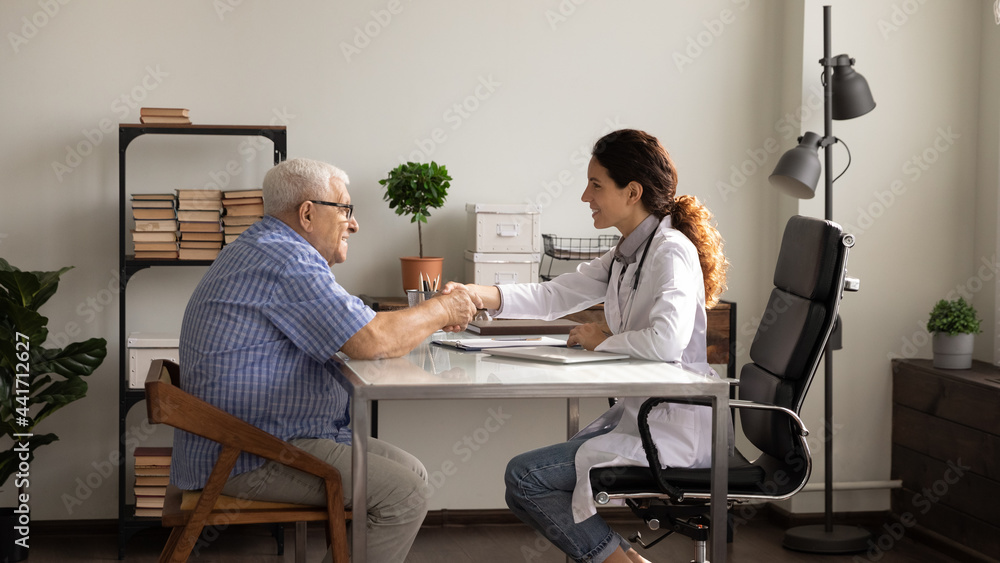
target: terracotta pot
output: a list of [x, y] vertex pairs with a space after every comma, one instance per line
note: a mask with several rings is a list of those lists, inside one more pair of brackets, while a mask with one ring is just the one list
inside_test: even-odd
[[[436, 279], [440, 279], [442, 274], [443, 262], [443, 257], [401, 257], [402, 279], [404, 292], [410, 289], [415, 289], [422, 290], [421, 279], [421, 273], [432, 282]], [[443, 280], [439, 283], [443, 284]]]

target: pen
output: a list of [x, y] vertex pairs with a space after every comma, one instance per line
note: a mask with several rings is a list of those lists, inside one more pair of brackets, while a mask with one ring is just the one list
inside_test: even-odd
[[491, 340], [498, 341], [541, 341], [542, 339], [540, 336], [535, 338], [494, 338]]

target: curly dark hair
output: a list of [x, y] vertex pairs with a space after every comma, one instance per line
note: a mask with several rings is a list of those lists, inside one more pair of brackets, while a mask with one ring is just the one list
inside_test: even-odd
[[716, 305], [721, 295], [726, 290], [726, 273], [729, 263], [724, 254], [722, 236], [714, 225], [714, 218], [711, 212], [693, 196], [687, 195], [675, 196], [678, 180], [676, 168], [668, 152], [656, 137], [642, 131], [631, 129], [621, 129], [607, 134], [595, 143], [592, 154], [608, 173], [619, 189], [623, 189], [631, 182], [638, 182], [643, 188], [641, 200], [646, 209], [659, 218], [669, 215], [673, 227], [682, 232], [696, 246], [704, 278], [706, 305], [710, 308]]

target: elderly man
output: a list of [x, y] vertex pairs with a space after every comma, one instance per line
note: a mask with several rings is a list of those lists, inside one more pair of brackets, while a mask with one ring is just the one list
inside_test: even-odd
[[[461, 330], [472, 318], [481, 302], [463, 290], [443, 295], [404, 311], [376, 313], [337, 284], [330, 266], [346, 261], [349, 237], [359, 229], [348, 194], [346, 174], [330, 164], [296, 158], [277, 165], [264, 176], [263, 189], [265, 217], [223, 249], [194, 292], [185, 311], [180, 336], [181, 382], [187, 391], [327, 461], [342, 473], [346, 506], [351, 502], [351, 457], [348, 396], [324, 365], [340, 350], [356, 360], [402, 356], [438, 329]], [[425, 469], [415, 457], [388, 443], [373, 439], [369, 442], [368, 516], [368, 553], [371, 561], [403, 562], [426, 514]], [[322, 480], [245, 453], [241, 455], [223, 494], [263, 500], [325, 505]], [[182, 489], [202, 489], [219, 452], [217, 444], [178, 430], [175, 435], [171, 482]]]

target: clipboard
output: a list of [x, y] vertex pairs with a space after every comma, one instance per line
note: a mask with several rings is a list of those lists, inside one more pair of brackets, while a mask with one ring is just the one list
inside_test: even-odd
[[438, 340], [432, 341], [435, 345], [446, 346], [468, 351], [478, 351], [499, 348], [522, 347], [559, 347], [566, 348], [566, 341], [548, 337], [536, 337], [534, 338], [487, 338], [443, 340]]
[[578, 326], [578, 322], [566, 319], [560, 319], [548, 321], [533, 319], [495, 319], [491, 320], [473, 320], [467, 326], [466, 331], [484, 336], [501, 335], [525, 335], [548, 334], [568, 334], [573, 327]]

